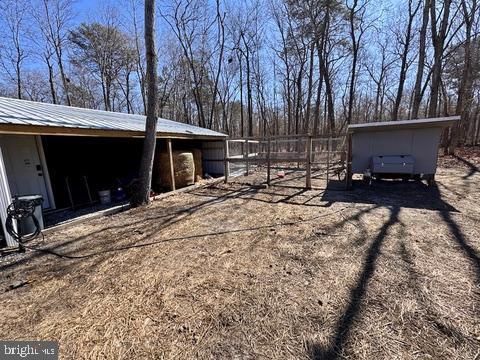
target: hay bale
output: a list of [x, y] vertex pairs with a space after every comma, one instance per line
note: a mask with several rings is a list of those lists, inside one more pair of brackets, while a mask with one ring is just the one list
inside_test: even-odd
[[[194, 184], [195, 168], [193, 155], [191, 152], [173, 151], [172, 156], [173, 156], [174, 174], [176, 188], [180, 188]], [[162, 152], [157, 155], [157, 160], [154, 165], [156, 177], [155, 180], [155, 185], [161, 188], [171, 188], [169, 156], [167, 152]]]
[[193, 149], [192, 151], [194, 160], [195, 170], [195, 182], [196, 182], [200, 181], [203, 177], [202, 157], [202, 151], [199, 149]]

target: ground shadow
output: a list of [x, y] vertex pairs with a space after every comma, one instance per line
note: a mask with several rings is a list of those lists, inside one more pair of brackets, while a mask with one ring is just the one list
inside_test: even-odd
[[429, 296], [425, 295], [421, 285], [422, 279], [421, 274], [416, 271], [413, 253], [408, 248], [404, 240], [404, 236], [398, 236], [401, 238], [399, 255], [405, 266], [408, 277], [407, 281], [409, 289], [410, 289], [419, 307], [423, 309], [425, 313], [425, 316], [440, 333], [449, 338], [456, 343], [467, 341], [471, 341], [469, 336], [463, 332], [463, 330], [454, 326], [452, 322], [446, 321], [445, 316], [443, 316], [435, 310], [435, 304], [431, 301]]
[[453, 155], [454, 158], [461, 162], [469, 168], [469, 172], [465, 175], [464, 174], [463, 179], [467, 179], [474, 175], [475, 173], [480, 172], [480, 168], [471, 162], [457, 155]]
[[400, 210], [399, 206], [390, 207], [390, 215], [388, 220], [382, 227], [375, 238], [369, 246], [362, 268], [355, 286], [351, 289], [348, 303], [345, 310], [337, 322], [334, 328], [334, 333], [329, 345], [325, 346], [315, 343], [311, 343], [307, 344], [307, 349], [311, 359], [319, 360], [320, 359], [337, 359], [340, 355], [349, 336], [353, 324], [361, 310], [361, 306], [366, 294], [368, 285], [374, 273], [376, 266], [376, 262], [381, 251], [381, 248], [390, 228], [398, 222]]
[[[468, 241], [457, 222], [453, 219], [452, 214], [447, 210], [445, 209], [440, 211], [440, 215], [445, 223], [448, 227], [450, 232], [452, 235], [454, 240], [459, 246], [465, 257], [470, 261], [473, 266], [475, 272], [476, 278], [476, 282], [480, 285], [480, 254]], [[439, 189], [435, 186], [431, 191], [439, 193]]]
[[375, 204], [380, 206], [391, 207], [397, 206], [405, 208], [410, 208], [431, 210], [453, 212], [459, 212], [453, 206], [443, 200], [436, 184], [430, 187], [420, 181], [411, 181], [407, 182], [391, 180], [380, 180], [372, 182], [372, 184], [359, 180], [353, 182], [352, 190], [348, 191], [340, 191], [338, 190], [343, 182], [333, 180], [328, 183], [327, 187], [320, 200], [333, 203], [338, 202], [343, 202], [369, 204]]
[[174, 209], [170, 208], [166, 209], [161, 209], [152, 216], [143, 216], [139, 219], [135, 217], [136, 211], [143, 211], [146, 209], [132, 209], [132, 213], [134, 221], [112, 226], [106, 226], [99, 229], [77, 237], [47, 245], [42, 243], [36, 244], [27, 244], [33, 251], [17, 255], [14, 260], [5, 263], [0, 265], [0, 272], [28, 263], [36, 259], [46, 256], [55, 256], [59, 258], [70, 259], [79, 259], [84, 258], [80, 255], [73, 255], [71, 251], [65, 251], [71, 247], [75, 247], [74, 253], [81, 253], [84, 248], [93, 246], [89, 243], [83, 243], [83, 241], [91, 237], [97, 237], [108, 231], [118, 231], [118, 237], [127, 236], [137, 229], [137, 227], [142, 227], [145, 222], [153, 220], [159, 221], [155, 224], [164, 229], [184, 220], [199, 210], [210, 205], [220, 203], [244, 193], [246, 189], [241, 190], [243, 191], [230, 190], [218, 196], [212, 196], [204, 201], [200, 201], [190, 206], [182, 207]]

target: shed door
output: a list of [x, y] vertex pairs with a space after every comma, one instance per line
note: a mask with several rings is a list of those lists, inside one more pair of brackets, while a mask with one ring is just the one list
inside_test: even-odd
[[38, 194], [43, 196], [43, 208], [50, 208], [49, 198], [48, 198], [44, 176], [34, 136], [4, 135], [0, 137], [0, 145], [2, 148], [5, 164], [10, 190], [12, 196], [19, 195], [27, 195]]

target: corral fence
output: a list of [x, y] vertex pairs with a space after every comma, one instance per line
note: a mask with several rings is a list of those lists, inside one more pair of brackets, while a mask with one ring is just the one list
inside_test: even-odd
[[296, 163], [298, 168], [303, 164], [306, 172], [306, 188], [311, 189], [312, 170], [324, 172], [327, 182], [330, 176], [346, 177], [347, 167], [347, 137], [343, 135], [335, 137], [317, 137], [305, 134], [303, 135], [285, 135], [265, 137], [231, 138], [225, 140], [224, 149], [224, 166], [225, 182], [228, 182], [230, 165], [244, 163], [246, 168], [245, 175], [248, 175], [251, 165], [266, 165], [267, 173], [266, 183], [270, 185], [272, 165], [277, 164]]

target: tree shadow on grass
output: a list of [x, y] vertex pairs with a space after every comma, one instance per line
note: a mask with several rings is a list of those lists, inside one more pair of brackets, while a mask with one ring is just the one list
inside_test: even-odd
[[473, 343], [472, 338], [461, 329], [454, 326], [452, 322], [448, 323], [443, 316], [442, 316], [436, 311], [433, 303], [428, 296], [423, 293], [421, 282], [422, 275], [416, 271], [414, 259], [412, 254], [409, 250], [403, 239], [403, 235], [398, 237], [402, 239], [400, 243], [400, 257], [405, 265], [408, 275], [408, 285], [419, 307], [424, 310], [426, 319], [425, 320], [430, 321], [437, 331], [450, 339], [457, 344], [463, 342], [468, 342]]
[[[143, 226], [146, 222], [155, 220], [159, 221], [155, 225], [155, 230], [158, 227], [165, 229], [185, 219], [203, 208], [214, 204], [221, 203], [233, 197], [238, 197], [245, 193], [249, 189], [242, 189], [240, 190], [230, 190], [221, 195], [210, 197], [207, 200], [199, 202], [191, 206], [180, 208], [175, 211], [170, 211], [164, 208], [161, 212], [146, 218], [142, 217], [140, 220], [134, 216], [130, 217], [135, 220], [118, 225], [106, 226], [81, 236], [66, 240], [50, 245], [39, 244], [32, 246], [39, 251], [32, 251], [22, 254], [12, 261], [6, 262], [0, 266], [0, 271], [4, 271], [46, 256], [59, 255], [65, 255], [63, 259], [81, 259], [82, 255], [76, 256], [75, 253], [81, 253], [85, 248], [90, 249], [93, 244], [81, 242], [92, 237], [100, 236], [104, 233], [110, 231], [118, 231], [116, 238], [119, 239], [131, 235], [139, 226]], [[74, 251], [65, 251], [68, 247], [77, 246]], [[133, 208], [133, 214], [138, 210]], [[100, 246], [105, 244], [99, 242]]]
[[335, 325], [335, 330], [329, 346], [325, 346], [315, 343], [310, 343], [306, 345], [311, 359], [337, 359], [340, 355], [349, 336], [354, 322], [360, 313], [362, 303], [365, 297], [368, 285], [374, 273], [376, 266], [376, 262], [381, 252], [382, 246], [390, 228], [398, 222], [400, 207], [395, 206], [390, 208], [390, 215], [388, 220], [382, 227], [377, 235], [368, 248], [361, 272], [358, 277], [357, 284], [350, 290], [349, 302], [344, 312]]
[[[478, 251], [469, 243], [465, 235], [458, 224], [453, 218], [451, 213], [445, 209], [440, 211], [440, 215], [442, 219], [448, 227], [452, 235], [454, 240], [459, 246], [465, 257], [470, 261], [473, 266], [476, 276], [476, 282], [480, 285], [480, 255]], [[439, 195], [439, 190], [437, 186], [432, 186], [432, 192]]]
[[375, 181], [370, 185], [362, 181], [354, 181], [352, 191], [337, 191], [341, 184], [337, 181], [333, 180], [328, 183], [327, 189], [323, 194], [321, 200], [329, 202], [346, 202], [368, 204], [375, 204], [380, 206], [391, 207], [398, 206], [404, 208], [409, 208], [453, 212], [458, 212], [458, 210], [448, 203], [443, 200], [440, 193], [435, 185], [430, 187], [420, 181], [411, 181], [409, 182], [381, 180]]
[[456, 222], [452, 217], [450, 213], [446, 211], [442, 211], [440, 214], [443, 220], [447, 225], [455, 241], [459, 246], [465, 257], [469, 259], [474, 268], [476, 275], [476, 282], [480, 285], [480, 257], [479, 253], [467, 240], [465, 236]]
[[[352, 327], [361, 310], [361, 305], [366, 295], [368, 284], [374, 274], [376, 262], [381, 251], [382, 245], [390, 227], [399, 221], [399, 214], [401, 207], [426, 208], [424, 204], [419, 204], [394, 196], [389, 199], [385, 197], [388, 193], [384, 186], [380, 190], [380, 196], [376, 194], [369, 194], [370, 189], [366, 188], [366, 202], [370, 200], [378, 206], [390, 206], [390, 216], [388, 220], [382, 227], [368, 249], [364, 264], [355, 287], [351, 289], [348, 305], [336, 323], [334, 333], [329, 346], [325, 346], [315, 343], [306, 344], [311, 359], [335, 359], [339, 358], [349, 337]], [[476, 249], [469, 244], [459, 225], [452, 219], [452, 212], [458, 212], [452, 206], [442, 200], [437, 185], [424, 190], [421, 194], [426, 197], [428, 209], [437, 210], [449, 228], [450, 232], [464, 254], [470, 261], [475, 268], [477, 282], [480, 283], [480, 257]], [[441, 323], [436, 319], [432, 319], [439, 331], [455, 339], [461, 338], [462, 334], [459, 330]], [[404, 260], [411, 266], [411, 261], [404, 247], [402, 247], [402, 256]], [[336, 199], [342, 199], [342, 194], [338, 194]], [[359, 202], [365, 202], [365, 199], [359, 199]], [[436, 317], [436, 313], [431, 313], [432, 317]]]
[[464, 164], [469, 168], [469, 172], [465, 175], [464, 174], [463, 179], [467, 179], [474, 175], [476, 173], [480, 172], [480, 168], [471, 162], [457, 155], [453, 155], [453, 157]]

